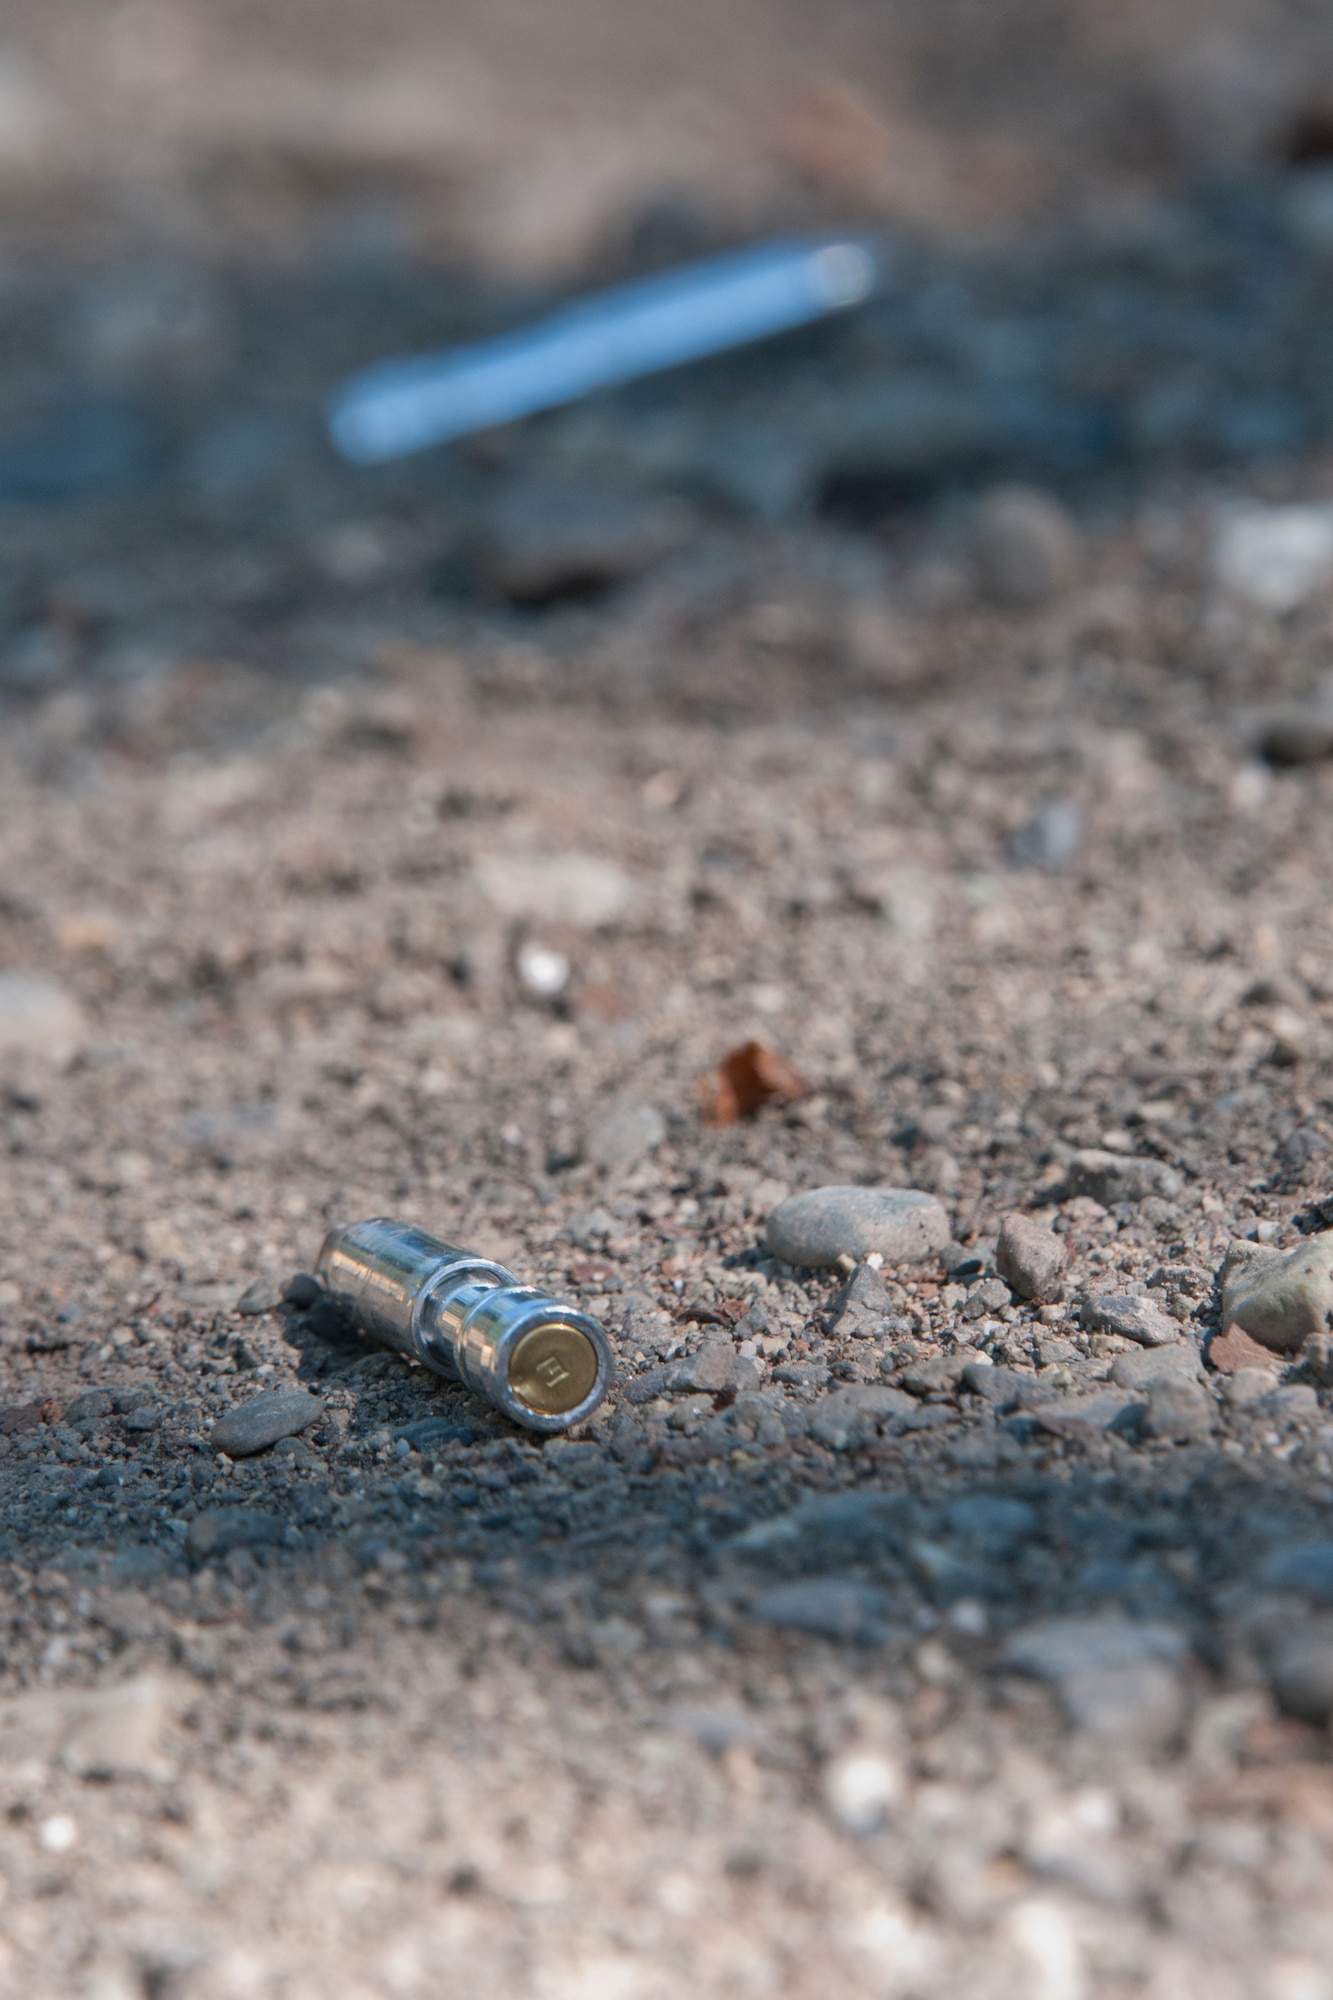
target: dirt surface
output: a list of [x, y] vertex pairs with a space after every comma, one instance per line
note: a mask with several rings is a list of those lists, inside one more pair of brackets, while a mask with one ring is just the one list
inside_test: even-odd
[[[740, 204], [626, 199], [578, 204], [552, 263], [642, 270], [721, 241], [750, 216], [1008, 220], [1007, 241], [891, 237], [883, 296], [837, 324], [372, 475], [334, 462], [319, 405], [347, 368], [510, 324], [550, 299], [523, 244], [556, 242], [524, 208], [496, 277], [425, 251], [476, 252], [456, 159], [428, 200], [310, 143], [260, 174], [243, 55], [273, 77], [291, 20], [213, 10], [209, 62], [141, 5], [109, 19], [103, 207], [31, 156], [0, 304], [0, 1495], [0, 1992], [34, 2000], [672, 1999], [685, 1993], [944, 2000], [1331, 2000], [1333, 1422], [1325, 1350], [1272, 1354], [1219, 1325], [1216, 1274], [1234, 1238], [1285, 1248], [1333, 1224], [1330, 640], [1333, 201], [1313, 124], [1298, 172], [1273, 168], [1310, 96], [1318, 23], [1297, 22], [1247, 71], [1249, 16], [1205, 14], [1253, 84], [1226, 172], [1143, 205], [1183, 141], [1120, 173], [1091, 114], [1190, 38], [1133, 16], [1111, 51], [1076, 24], [1040, 44], [1085, 93], [1086, 131], [1033, 149], [1138, 198], [1059, 225], [986, 121], [1023, 97], [917, 36], [916, 109], [950, 175], [884, 181], [883, 132], [836, 92], [798, 119]], [[545, 1443], [352, 1331], [300, 1284], [330, 1223], [394, 1213], [502, 1261], [597, 1315], [617, 1350], [617, 1387], [582, 1431]], [[828, 1185], [914, 1187], [939, 1199], [951, 1238], [938, 1259], [812, 1272], [770, 1254], [765, 1219], [789, 1194]], [[72, 105], [96, 49], [55, 6], [16, 33], [11, 115], [37, 71]], [[218, 1451], [212, 1426], [263, 1393], [302, 1388], [320, 1402], [303, 1431], [247, 1458]], [[1056, 1232], [1067, 1263], [1028, 1301], [996, 1239], [1014, 1212]], [[1246, 510], [1297, 502], [1298, 573], [1236, 558]], [[779, 1078], [775, 1101], [728, 1124], [715, 1066], [751, 1039], [781, 1058], [730, 1072]], [[570, 48], [599, 47], [622, 123], [634, 64], [589, 11]], [[491, 9], [470, 31], [512, 81], [526, 18]], [[223, 137], [147, 114], [204, 76]], [[362, 25], [329, 15], [328, 63], [361, 89]], [[347, 98], [322, 95], [304, 131], [347, 130]], [[731, 9], [718, 74], [754, 46]], [[27, 250], [63, 201], [78, 227]], [[844, 69], [862, 48], [852, 13], [837, 18]]]

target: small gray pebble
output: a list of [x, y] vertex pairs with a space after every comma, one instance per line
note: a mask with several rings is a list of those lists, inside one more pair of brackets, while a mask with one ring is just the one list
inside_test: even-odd
[[259, 1510], [240, 1507], [220, 1507], [204, 1510], [189, 1523], [185, 1539], [185, 1553], [199, 1560], [226, 1553], [235, 1547], [281, 1544], [286, 1532], [286, 1524], [281, 1518]]
[[253, 1281], [245, 1290], [237, 1301], [235, 1309], [237, 1313], [247, 1316], [259, 1316], [273, 1311], [282, 1301], [282, 1293], [271, 1281], [261, 1278]]

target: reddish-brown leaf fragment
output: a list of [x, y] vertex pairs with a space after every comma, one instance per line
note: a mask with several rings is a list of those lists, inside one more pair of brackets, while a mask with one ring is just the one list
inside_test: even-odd
[[753, 1114], [770, 1102], [791, 1103], [810, 1094], [810, 1085], [784, 1057], [755, 1040], [731, 1050], [715, 1070], [699, 1080], [705, 1123], [723, 1126]]

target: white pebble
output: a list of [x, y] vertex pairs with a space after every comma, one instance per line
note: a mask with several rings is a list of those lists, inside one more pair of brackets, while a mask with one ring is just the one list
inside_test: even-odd
[[76, 1843], [78, 1836], [77, 1828], [73, 1819], [64, 1815], [56, 1815], [44, 1820], [39, 1831], [40, 1846], [49, 1854], [60, 1855], [69, 1852]]
[[879, 1828], [902, 1794], [901, 1776], [896, 1766], [881, 1754], [869, 1752], [848, 1752], [834, 1759], [826, 1771], [824, 1781], [825, 1802], [833, 1819], [848, 1832], [859, 1835], [869, 1835]]
[[569, 980], [571, 969], [569, 959], [559, 951], [534, 941], [522, 944], [517, 954], [516, 965], [520, 983], [529, 994], [539, 998], [554, 998], [564, 990]]

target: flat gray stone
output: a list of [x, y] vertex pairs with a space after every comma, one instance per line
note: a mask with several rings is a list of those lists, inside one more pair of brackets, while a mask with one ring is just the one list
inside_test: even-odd
[[1115, 1355], [1109, 1380], [1117, 1387], [1128, 1390], [1147, 1391], [1152, 1385], [1168, 1382], [1195, 1382], [1202, 1379], [1200, 1354], [1191, 1342], [1181, 1340], [1172, 1345]]
[[885, 1600], [880, 1592], [853, 1579], [821, 1578], [779, 1586], [763, 1594], [750, 1606], [750, 1615], [757, 1621], [840, 1641], [871, 1643], [884, 1637]]
[[1108, 1333], [1132, 1340], [1143, 1347], [1156, 1348], [1175, 1344], [1182, 1339], [1182, 1327], [1163, 1307], [1147, 1297], [1129, 1294], [1102, 1294], [1083, 1299], [1079, 1308], [1079, 1321], [1089, 1331]]
[[286, 1531], [286, 1523], [281, 1518], [257, 1509], [224, 1506], [204, 1510], [189, 1523], [185, 1539], [185, 1553], [198, 1560], [224, 1555], [234, 1548], [282, 1544]]
[[826, 1395], [812, 1410], [806, 1433], [835, 1451], [839, 1451], [870, 1443], [880, 1435], [881, 1426], [912, 1416], [917, 1408], [914, 1399], [898, 1390], [871, 1384], [855, 1386]]
[[1108, 1208], [1123, 1202], [1137, 1202], [1154, 1197], [1173, 1199], [1180, 1194], [1182, 1185], [1179, 1175], [1162, 1161], [1085, 1148], [1075, 1154], [1067, 1169], [1065, 1187], [1067, 1196], [1092, 1198]]
[[1055, 1435], [1070, 1437], [1108, 1431], [1128, 1421], [1130, 1412], [1141, 1407], [1142, 1399], [1133, 1393], [1114, 1389], [1110, 1389], [1081, 1395], [1060, 1396], [1036, 1405], [1030, 1414], [1041, 1427]]
[[319, 1418], [324, 1408], [320, 1399], [306, 1392], [297, 1390], [277, 1390], [262, 1394], [234, 1408], [214, 1425], [210, 1441], [214, 1448], [234, 1458], [252, 1455], [268, 1448], [280, 1439], [301, 1433]]
[[800, 1268], [835, 1268], [843, 1256], [858, 1262], [878, 1252], [888, 1264], [921, 1260], [941, 1250], [951, 1237], [946, 1210], [935, 1197], [916, 1190], [879, 1187], [835, 1186], [816, 1189], [792, 1197], [773, 1210], [767, 1221], [767, 1245], [775, 1255]]

